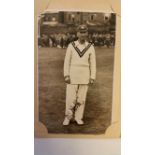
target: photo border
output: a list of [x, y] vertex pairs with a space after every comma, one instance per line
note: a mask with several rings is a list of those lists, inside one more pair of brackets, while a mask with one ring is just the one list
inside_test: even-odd
[[[89, 0], [84, 0], [86, 1], [80, 0], [75, 1], [71, 0], [67, 0], [67, 4], [65, 0], [43, 0], [45, 1], [39, 0], [34, 0], [34, 33], [34, 136], [37, 138], [119, 138], [121, 135], [121, 81], [121, 29], [121, 15], [120, 0], [95, 0], [97, 1]], [[38, 97], [38, 51], [38, 41], [37, 37], [38, 31], [38, 17], [41, 13], [47, 9], [48, 8], [50, 8], [50, 10], [63, 11], [71, 11], [92, 12], [117, 13], [116, 14], [116, 36], [114, 52], [115, 52], [114, 57], [113, 88], [112, 105], [112, 109], [111, 124], [106, 130], [105, 134], [96, 135], [92, 134], [60, 134], [48, 133], [47, 129], [43, 123], [39, 122], [39, 107], [38, 102], [39, 104]]]

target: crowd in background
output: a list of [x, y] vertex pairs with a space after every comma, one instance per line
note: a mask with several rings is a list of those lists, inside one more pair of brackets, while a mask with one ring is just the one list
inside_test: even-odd
[[[53, 47], [62, 48], [66, 48], [70, 42], [75, 41], [79, 38], [75, 35], [77, 34], [65, 33], [54, 33], [49, 35], [44, 34], [39, 38], [38, 39], [38, 43], [39, 47]], [[115, 35], [112, 33], [92, 33], [88, 34], [88, 42], [92, 43], [93, 44], [95, 45], [93, 46], [107, 46], [108, 48], [115, 45]]]

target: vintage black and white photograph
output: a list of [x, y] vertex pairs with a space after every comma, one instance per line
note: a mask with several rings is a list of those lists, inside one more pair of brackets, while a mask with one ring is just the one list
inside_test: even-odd
[[38, 16], [38, 36], [37, 61], [38, 63], [37, 68], [38, 86], [37, 90], [38, 96], [38, 106], [39, 120], [46, 128], [49, 134], [91, 134], [96, 135], [105, 133], [107, 129], [111, 124], [112, 114], [113, 84], [115, 48], [116, 28], [116, 13], [97, 12], [67, 11], [60, 11], [46, 10]]

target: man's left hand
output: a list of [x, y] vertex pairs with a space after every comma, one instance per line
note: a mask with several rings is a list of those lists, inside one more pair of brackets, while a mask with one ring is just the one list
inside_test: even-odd
[[94, 84], [95, 80], [94, 79], [90, 79], [90, 80], [89, 84], [92, 85]]

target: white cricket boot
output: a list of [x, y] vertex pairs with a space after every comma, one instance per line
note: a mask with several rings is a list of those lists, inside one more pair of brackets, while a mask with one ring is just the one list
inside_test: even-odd
[[84, 123], [81, 119], [77, 120], [79, 119], [75, 119], [76, 123], [79, 125], [83, 125]]
[[63, 122], [63, 125], [66, 126], [70, 124], [70, 121], [66, 116]]

